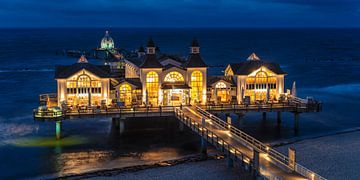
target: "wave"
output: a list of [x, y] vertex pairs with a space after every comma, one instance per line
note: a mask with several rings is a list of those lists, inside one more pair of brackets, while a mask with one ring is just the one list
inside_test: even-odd
[[0, 73], [4, 73], [15, 72], [50, 72], [55, 70], [51, 69], [30, 69], [26, 68], [24, 69], [0, 69]]
[[303, 90], [316, 91], [323, 92], [337, 95], [351, 97], [356, 97], [360, 98], [360, 94], [357, 92], [360, 92], [360, 84], [356, 83], [354, 84], [341, 84], [319, 88], [306, 88]]

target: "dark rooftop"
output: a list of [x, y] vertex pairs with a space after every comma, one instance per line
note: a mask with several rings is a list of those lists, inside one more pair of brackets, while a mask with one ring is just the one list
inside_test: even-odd
[[76, 63], [72, 65], [64, 65], [66, 66], [60, 65], [55, 66], [55, 79], [62, 78], [67, 78], [73, 75], [83, 69], [84, 69], [102, 78], [110, 78], [111, 76], [111, 74], [110, 67], [106, 65], [95, 65], [88, 63]]
[[159, 61], [158, 62], [157, 58], [155, 54], [146, 54], [144, 59], [141, 65], [140, 64], [140, 68], [163, 68], [163, 67]]
[[188, 60], [186, 64], [185, 63], [185, 67], [207, 67], [207, 66], [201, 57], [200, 54], [190, 54], [188, 58]]
[[258, 69], [262, 66], [266, 67], [267, 68], [277, 74], [288, 74], [282, 70], [279, 64], [275, 63], [267, 62], [260, 60], [249, 60], [239, 63], [234, 63], [230, 64], [230, 66], [235, 75], [247, 75]]
[[193, 38], [191, 45], [191, 47], [199, 47], [199, 43], [196, 38]]
[[155, 45], [154, 41], [150, 38], [148, 42], [147, 47], [155, 47]]

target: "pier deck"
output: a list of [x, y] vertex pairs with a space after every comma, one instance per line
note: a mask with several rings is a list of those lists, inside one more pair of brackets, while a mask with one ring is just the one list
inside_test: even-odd
[[[93, 109], [89, 108], [85, 109], [79, 109], [63, 111], [61, 117], [57, 116], [56, 118], [51, 118], [53, 112], [39, 112], [36, 110], [34, 110], [34, 118], [38, 120], [50, 120], [67, 119], [83, 117], [92, 117], [105, 116], [126, 118], [127, 117], [136, 117], [169, 116], [173, 115], [174, 111], [174, 106], [160, 106], [158, 107], [138, 107], [134, 108], [126, 107], [111, 108], [99, 109]], [[256, 104], [246, 105], [242, 104], [226, 105], [205, 105], [200, 107], [210, 112], [238, 113], [255, 112], [289, 112], [296, 113], [321, 112], [321, 104], [300, 104], [278, 103], [271, 104]]]
[[[289, 164], [289, 158], [276, 151], [241, 131], [212, 115], [199, 107], [186, 107], [181, 110], [179, 108], [175, 109], [176, 117], [205, 139], [211, 144], [225, 153], [228, 157], [233, 159], [235, 162], [238, 161], [242, 164], [248, 164], [258, 171], [261, 175], [271, 179], [324, 179], [324, 178], [298, 164], [294, 162], [292, 169]], [[258, 168], [254, 167], [256, 159], [254, 161], [254, 151], [258, 152]]]

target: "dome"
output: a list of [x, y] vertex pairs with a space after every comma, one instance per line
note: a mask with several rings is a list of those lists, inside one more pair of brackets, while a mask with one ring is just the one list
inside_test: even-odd
[[106, 33], [104, 37], [102, 38], [101, 43], [101, 48], [104, 49], [113, 49], [114, 47], [114, 42], [112, 38], [110, 36], [108, 31], [106, 31]]

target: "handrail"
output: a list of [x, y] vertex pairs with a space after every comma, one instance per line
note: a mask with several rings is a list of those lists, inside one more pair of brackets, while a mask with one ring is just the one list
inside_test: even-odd
[[[252, 148], [256, 149], [260, 152], [268, 154], [268, 157], [273, 160], [290, 169], [292, 170], [294, 169], [288, 165], [290, 161], [288, 157], [284, 155], [272, 148], [264, 144], [263, 143], [235, 127], [219, 118], [204, 110], [200, 107], [196, 105], [196, 110], [201, 114], [207, 118], [209, 118], [214, 122], [223, 128], [226, 129], [230, 130], [230, 134], [231, 133], [238, 137], [244, 142]], [[322, 180], [326, 180], [323, 177], [297, 163], [295, 163], [295, 171], [304, 176], [311, 179]]]
[[191, 129], [198, 134], [203, 137], [211, 144], [215, 147], [219, 149], [220, 151], [224, 152], [231, 157], [232, 157], [236, 160], [241, 160], [242, 163], [245, 163], [249, 165], [252, 163], [252, 159], [243, 153], [235, 147], [229, 144], [223, 139], [205, 127], [194, 120], [193, 120], [187, 116], [186, 117], [184, 113], [180, 108], [176, 108], [174, 109], [175, 113], [175, 116]]
[[316, 111], [321, 111], [321, 102], [313, 103], [305, 103], [307, 104], [301, 103], [291, 103], [287, 102], [289, 103], [277, 103], [257, 104], [229, 104], [213, 105], [209, 105], [201, 106], [206, 108], [206, 110], [246, 110], [244, 111], [251, 110], [260, 110], [258, 111], [265, 110], [270, 110], [270, 111], [274, 109], [289, 109], [293, 111], [307, 112]]

